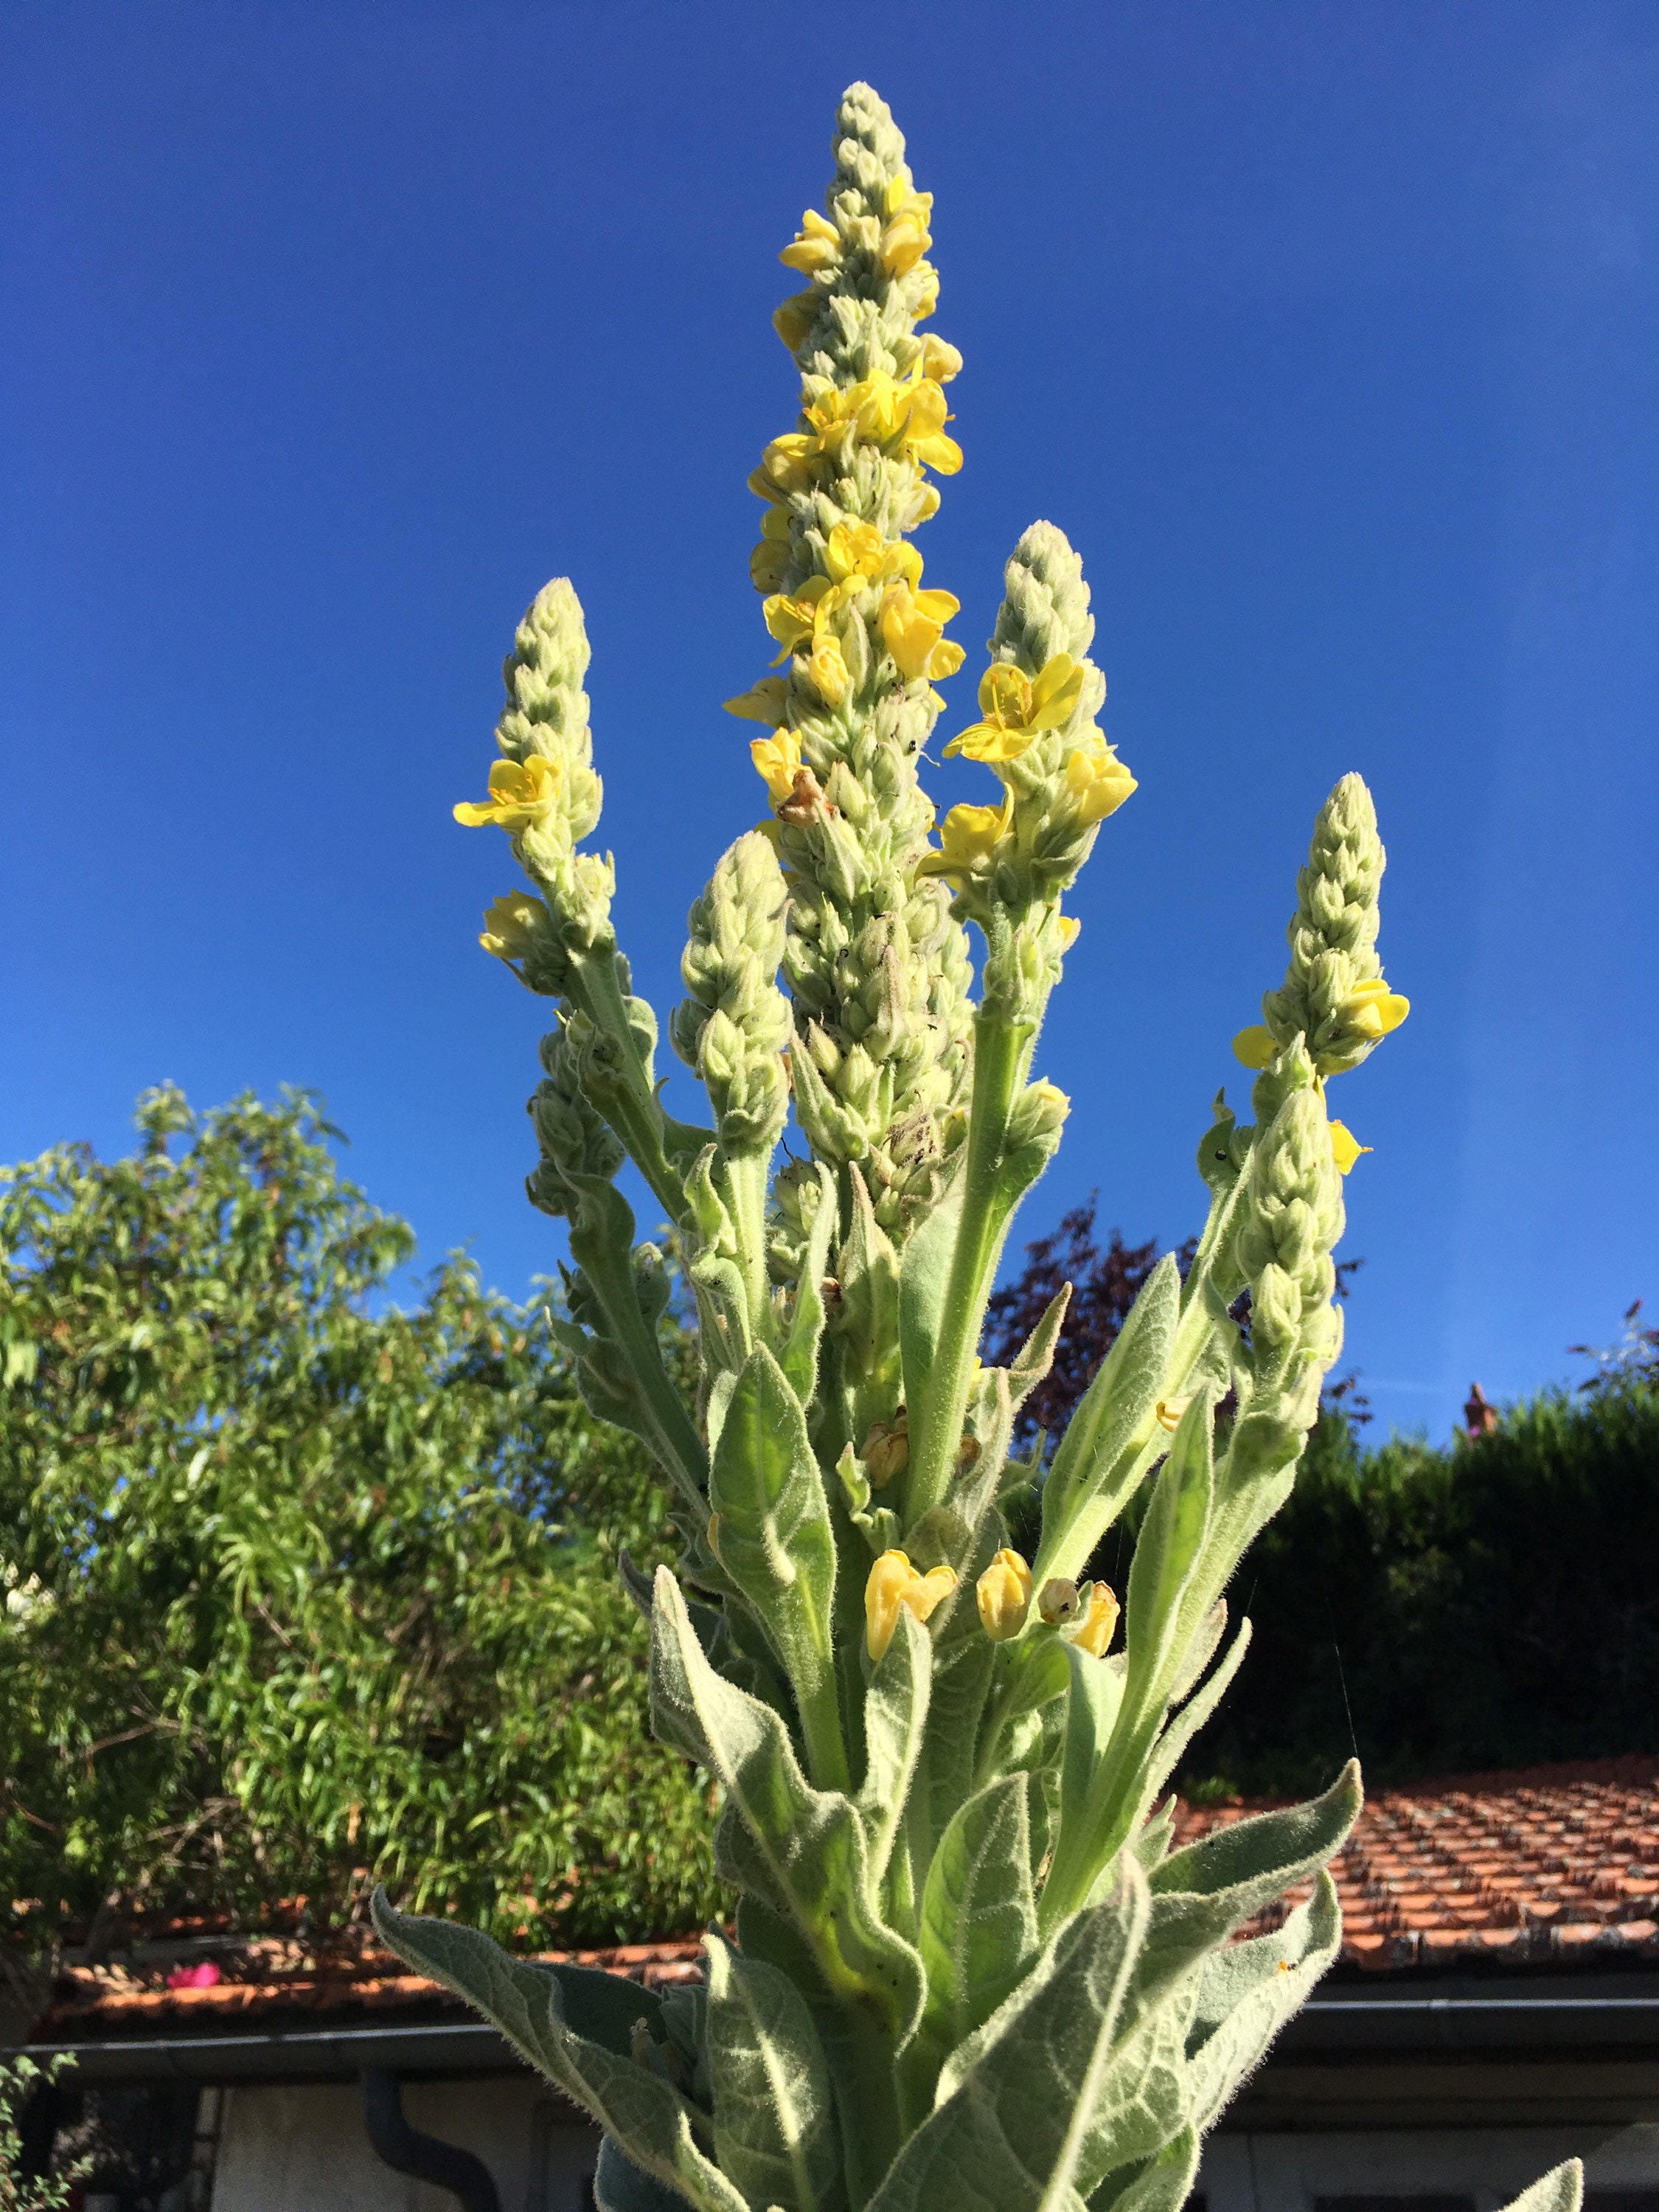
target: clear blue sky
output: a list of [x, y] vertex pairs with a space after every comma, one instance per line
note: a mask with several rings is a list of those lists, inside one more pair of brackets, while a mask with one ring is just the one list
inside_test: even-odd
[[594, 715], [625, 942], [659, 1008], [672, 1003], [685, 909], [719, 848], [757, 812], [743, 732], [718, 707], [764, 665], [744, 474], [793, 412], [791, 369], [768, 317], [793, 282], [774, 257], [824, 185], [835, 98], [866, 76], [892, 101], [934, 211], [942, 332], [968, 359], [952, 394], [968, 462], [925, 537], [930, 579], [958, 592], [969, 666], [948, 690], [963, 720], [1010, 544], [1033, 516], [1060, 521], [1090, 565], [1112, 734], [1142, 787], [1104, 832], [1078, 901], [1085, 926], [1042, 1058], [1078, 1102], [1065, 1152], [1027, 1208], [1030, 1234], [1097, 1185], [1105, 1222], [1174, 1240], [1200, 1218], [1191, 1152], [1238, 1028], [1279, 973], [1295, 867], [1322, 795], [1349, 768], [1371, 781], [1389, 848], [1382, 949], [1413, 1018], [1339, 1094], [1342, 1115], [1376, 1150], [1350, 1177], [1351, 1346], [1383, 1422], [1443, 1431], [1472, 1376], [1498, 1397], [1568, 1371], [1568, 1340], [1608, 1338], [1655, 1270], [1659, 636], [1659, 9], [1570, 0], [1255, 0], [759, 7], [11, 0], [0, 15], [4, 358], [0, 368], [0, 698], [6, 777], [0, 1158], [76, 1135], [117, 1149], [137, 1091], [172, 1076], [201, 1104], [289, 1081], [324, 1091], [370, 1194], [411, 1217], [429, 1257], [463, 1243], [514, 1293], [557, 1249], [520, 1194], [539, 1008], [474, 946], [479, 908], [514, 880], [502, 840], [451, 824], [449, 803], [481, 787], [513, 623], [549, 574], [570, 573], [589, 611]]

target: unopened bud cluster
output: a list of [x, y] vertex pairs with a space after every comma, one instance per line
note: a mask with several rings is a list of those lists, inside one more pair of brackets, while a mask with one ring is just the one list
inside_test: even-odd
[[791, 1005], [775, 981], [783, 954], [787, 894], [775, 855], [767, 838], [752, 831], [738, 841], [723, 857], [706, 890], [690, 910], [689, 941], [682, 960], [682, 975], [690, 995], [676, 1011], [671, 1032], [677, 1052], [700, 1076], [708, 1094], [720, 1142], [727, 1152], [771, 1153], [787, 1115], [788, 1085], [782, 1057], [792, 1032]]

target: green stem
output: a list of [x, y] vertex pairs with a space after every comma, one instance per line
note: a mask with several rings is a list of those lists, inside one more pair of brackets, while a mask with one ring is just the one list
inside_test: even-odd
[[816, 1789], [852, 1794], [852, 1781], [841, 1721], [834, 1661], [831, 1657], [823, 1663], [814, 1683], [796, 1692], [810, 1779]]
[[1142, 1715], [1126, 1733], [1121, 1718], [1085, 1801], [1081, 1818], [1062, 1821], [1039, 1903], [1039, 1932], [1045, 1939], [1072, 1912], [1085, 1903], [1098, 1875], [1125, 1843], [1139, 1796], [1139, 1783], [1157, 1734], [1156, 1723]]
[[640, 1307], [633, 1275], [631, 1253], [573, 1224], [570, 1238], [571, 1254], [590, 1283], [610, 1325], [614, 1340], [625, 1355], [658, 1431], [659, 1448], [679, 1486], [704, 1521], [707, 1516], [708, 1462], [705, 1449], [690, 1413], [663, 1364], [659, 1341]]
[[738, 1264], [744, 1280], [750, 1339], [775, 1349], [772, 1303], [765, 1246], [765, 1210], [769, 1160], [766, 1154], [757, 1152], [726, 1154], [724, 1160], [726, 1195], [738, 1243]]
[[682, 1224], [687, 1210], [684, 1181], [669, 1162], [664, 1145], [665, 1115], [627, 1018], [623, 995], [616, 975], [613, 952], [573, 954], [570, 963], [570, 998], [603, 1035], [615, 1042], [621, 1057], [623, 1078], [603, 1103], [592, 1101], [612, 1127], [672, 1222]]
[[943, 1310], [940, 1333], [926, 1389], [909, 1406], [909, 1459], [905, 1518], [911, 1524], [944, 1498], [956, 1468], [972, 1372], [991, 1284], [1011, 1208], [999, 1188], [1010, 1109], [1036, 1024], [1030, 1020], [1016, 1022], [982, 1008], [975, 1020], [974, 1085], [961, 1211]]

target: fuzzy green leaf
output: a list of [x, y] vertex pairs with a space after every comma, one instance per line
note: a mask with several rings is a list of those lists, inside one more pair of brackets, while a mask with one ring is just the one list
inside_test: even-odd
[[781, 1353], [782, 1368], [802, 1407], [811, 1407], [817, 1389], [818, 1351], [825, 1319], [823, 1283], [828, 1269], [830, 1248], [838, 1222], [834, 1178], [821, 1163], [817, 1168], [819, 1199], [802, 1259], [789, 1330]]
[[1504, 2212], [1581, 2212], [1583, 2198], [1583, 2173], [1581, 2161], [1574, 2157], [1552, 2170], [1515, 2198]]
[[[440, 1981], [483, 2013], [528, 2062], [586, 2110], [619, 2142], [634, 2164], [705, 2212], [748, 2212], [743, 2197], [697, 2147], [693, 2136], [692, 2107], [666, 2080], [573, 2027], [568, 2015], [563, 1976], [513, 1957], [483, 1935], [446, 1921], [398, 1914], [378, 1892], [373, 1906], [375, 1928], [388, 1946], [416, 1970]], [[586, 2005], [589, 2016], [615, 2022], [610, 1999], [602, 2006], [589, 1987], [573, 2003]], [[629, 1990], [637, 2018], [647, 2016], [643, 1991]]]
[[840, 1792], [814, 1790], [802, 1774], [787, 1730], [777, 1713], [716, 1675], [692, 1632], [682, 1595], [671, 1572], [662, 1568], [654, 1584], [652, 1652], [652, 1706], [655, 1731], [703, 1765], [725, 1790], [727, 1800], [716, 1837], [716, 1864], [722, 1875], [797, 1929], [832, 2000], [856, 2008], [865, 2025], [895, 2043], [908, 2033], [921, 2005], [921, 1969], [915, 1951], [881, 1922], [873, 1901], [864, 1826], [850, 1799]]
[[1037, 1954], [1037, 1934], [1032, 1877], [1028, 1778], [1020, 1773], [993, 1781], [961, 1808], [942, 1837], [926, 1877], [917, 1941], [927, 1973], [927, 2001], [918, 2037], [919, 2062], [935, 2074], [950, 2053], [981, 2027], [1011, 1994]]
[[1136, 1711], [1168, 1676], [1182, 1597], [1202, 1547], [1212, 1500], [1212, 1412], [1209, 1400], [1200, 1395], [1186, 1408], [1152, 1494], [1136, 1544], [1128, 1583], [1126, 1641], [1129, 1661], [1127, 1698]]
[[1109, 2177], [1088, 2199], [1088, 2212], [1176, 2212], [1186, 2203], [1197, 2173], [1200, 2151], [1200, 2130], [1188, 2125], [1153, 2159]]
[[708, 2030], [715, 2151], [721, 2168], [752, 2205], [779, 2206], [786, 2212], [829, 2212], [841, 2197], [842, 2169], [826, 2062], [803, 1999], [787, 1978], [770, 1966], [732, 1952], [717, 1935], [705, 1938], [708, 1955]]
[[836, 1565], [835, 1542], [823, 1480], [809, 1442], [803, 1409], [772, 1352], [760, 1345], [744, 1363], [729, 1398], [711, 1467], [709, 1501], [719, 1519], [718, 1554], [720, 1565], [755, 1608], [804, 1706], [827, 1677], [832, 1661], [832, 1612]]
[[1138, 1464], [1156, 1429], [1156, 1406], [1162, 1393], [1179, 1319], [1182, 1282], [1173, 1255], [1166, 1255], [1150, 1275], [1103, 1365], [1068, 1425], [1044, 1488], [1043, 1535], [1036, 1570], [1038, 1579], [1080, 1574], [1099, 1537], [1115, 1519], [1138, 1478]]
[[1113, 1899], [1075, 1915], [1005, 2005], [955, 2054], [941, 2075], [936, 2107], [905, 2145], [877, 2193], [870, 2212], [1072, 2212], [1089, 2185], [1085, 2165], [1096, 2108], [1111, 2066], [1118, 2021], [1147, 1916], [1146, 1881], [1138, 1867], [1126, 1861]]
[[1275, 1810], [1218, 1829], [1170, 1856], [1152, 1873], [1152, 1920], [1146, 1947], [1136, 1971], [1137, 2002], [1146, 2003], [1205, 1954], [1217, 1947], [1257, 1910], [1323, 1869], [1351, 1832], [1364, 1802], [1357, 1762], [1350, 1761], [1328, 1792], [1304, 1805]]
[[865, 1698], [866, 1776], [857, 1800], [870, 1838], [871, 1882], [878, 1884], [885, 1874], [897, 1826], [903, 1817], [927, 1725], [931, 1686], [933, 1647], [928, 1631], [907, 1608], [901, 1607], [895, 1633], [881, 1661], [872, 1669]]
[[1313, 1898], [1291, 1912], [1281, 1929], [1247, 1942], [1226, 1946], [1204, 1960], [1188, 2058], [1188, 2118], [1201, 2131], [1209, 2126], [1241, 2082], [1254, 2071], [1282, 2026], [1305, 2002], [1313, 1987], [1334, 1960], [1340, 1944], [1340, 1914], [1334, 1885], [1328, 1872], [1320, 1872]]

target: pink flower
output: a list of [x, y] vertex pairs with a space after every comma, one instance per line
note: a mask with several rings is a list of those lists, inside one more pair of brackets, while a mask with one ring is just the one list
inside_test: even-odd
[[210, 1960], [192, 1966], [182, 1966], [173, 1970], [166, 1977], [167, 1986], [174, 1990], [210, 1988], [217, 1984], [222, 1978], [220, 1968]]

